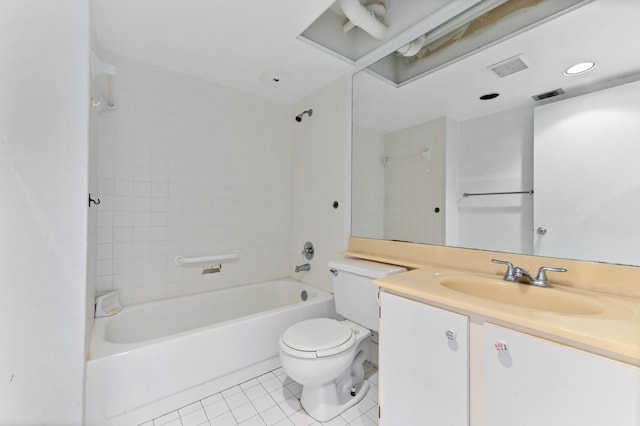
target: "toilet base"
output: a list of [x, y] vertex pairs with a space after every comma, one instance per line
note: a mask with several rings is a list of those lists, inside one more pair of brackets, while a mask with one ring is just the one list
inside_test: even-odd
[[301, 399], [301, 405], [310, 416], [319, 421], [323, 422], [334, 418], [362, 400], [367, 393], [370, 387], [369, 383], [366, 380], [361, 383], [360, 388], [356, 390], [355, 396], [352, 396], [350, 392], [338, 391], [335, 382], [317, 386], [309, 385], [303, 387]]

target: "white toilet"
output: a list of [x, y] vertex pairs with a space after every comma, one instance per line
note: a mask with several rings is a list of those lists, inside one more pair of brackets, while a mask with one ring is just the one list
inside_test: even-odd
[[319, 421], [326, 421], [335, 417], [361, 400], [368, 391], [368, 383], [364, 381], [364, 372], [363, 363], [369, 355], [371, 331], [378, 331], [378, 311], [377, 288], [372, 284], [372, 280], [407, 270], [405, 268], [356, 259], [346, 258], [339, 261], [330, 262], [329, 266], [333, 276], [333, 283], [336, 312], [347, 319], [342, 321], [328, 318], [319, 318], [302, 321], [288, 328], [279, 339], [280, 358], [284, 371], [294, 380], [303, 386], [301, 404], [307, 413]]

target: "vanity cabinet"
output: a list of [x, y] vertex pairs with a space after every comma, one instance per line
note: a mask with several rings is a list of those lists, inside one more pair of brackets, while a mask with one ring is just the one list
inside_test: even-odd
[[483, 327], [484, 375], [484, 389], [483, 393], [485, 418], [484, 426], [508, 425], [513, 426], [565, 425], [598, 426], [610, 425], [623, 426], [640, 426], [640, 369], [578, 350], [501, 327], [486, 323]]
[[379, 380], [380, 426], [462, 426], [640, 426], [640, 368], [612, 360], [486, 322], [482, 317], [469, 317], [382, 291], [380, 299]]
[[381, 426], [411, 426], [415, 425], [454, 426], [468, 426], [469, 370], [469, 356], [468, 339], [469, 321], [468, 317], [383, 292], [380, 296], [379, 396]]

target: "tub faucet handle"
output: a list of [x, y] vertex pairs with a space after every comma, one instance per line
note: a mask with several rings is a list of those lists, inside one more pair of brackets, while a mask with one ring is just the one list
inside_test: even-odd
[[308, 241], [304, 244], [304, 246], [302, 251], [302, 255], [308, 260], [312, 260], [314, 256], [315, 252], [314, 246], [312, 242]]

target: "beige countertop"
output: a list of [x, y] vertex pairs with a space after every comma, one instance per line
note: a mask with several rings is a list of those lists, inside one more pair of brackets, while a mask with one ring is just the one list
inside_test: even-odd
[[[540, 288], [528, 285], [502, 281], [502, 276], [480, 272], [474, 272], [437, 266], [423, 266], [418, 269], [376, 280], [374, 284], [391, 293], [470, 316], [472, 321], [493, 323], [633, 365], [640, 366], [640, 298], [606, 293], [591, 290], [561, 286], [553, 286], [549, 288]], [[442, 283], [449, 281], [477, 280], [490, 283], [494, 290], [504, 290], [498, 286], [516, 286], [505, 290], [525, 302], [532, 299], [538, 300], [540, 310], [502, 301], [492, 300], [445, 287]], [[571, 302], [588, 308], [584, 313], [577, 309], [573, 313], [563, 312], [565, 308], [570, 311]]]

